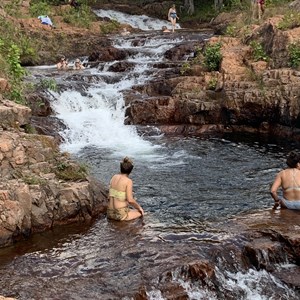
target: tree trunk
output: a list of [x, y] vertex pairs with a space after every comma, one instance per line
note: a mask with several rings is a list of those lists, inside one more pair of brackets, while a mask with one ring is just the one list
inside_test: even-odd
[[223, 3], [223, 0], [214, 0], [214, 9], [219, 11], [222, 7]]
[[194, 14], [195, 10], [194, 5], [194, 0], [185, 0], [184, 2], [184, 6], [186, 10], [188, 15], [190, 15]]

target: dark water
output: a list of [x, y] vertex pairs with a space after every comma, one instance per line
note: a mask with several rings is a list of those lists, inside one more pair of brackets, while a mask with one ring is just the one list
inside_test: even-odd
[[[147, 287], [148, 299], [164, 299], [158, 287], [158, 278], [168, 270], [173, 270], [176, 280], [176, 268], [198, 259], [207, 258], [211, 247], [229, 236], [213, 226], [218, 222], [238, 214], [271, 208], [272, 201], [268, 193], [270, 184], [274, 175], [284, 164], [283, 156], [285, 151], [279, 146], [254, 142], [247, 143], [217, 138], [204, 139], [176, 137], [172, 138], [161, 137], [156, 139], [155, 143], [160, 145], [155, 156], [140, 159], [135, 157], [135, 167], [132, 175], [138, 200], [147, 213], [144, 219], [126, 223], [106, 221], [105, 216], [99, 218], [90, 226], [82, 227], [76, 225], [55, 229], [51, 232], [36, 235], [32, 238], [7, 249], [0, 250], [0, 286], [1, 294], [14, 296], [20, 299], [130, 299], [143, 286]], [[253, 270], [245, 274], [235, 273], [226, 276], [220, 271], [220, 284], [224, 285], [233, 284], [237, 291], [241, 289], [248, 295], [244, 299], [276, 299], [274, 293], [279, 291], [285, 295], [282, 299], [298, 299], [294, 294], [264, 271], [258, 272]], [[89, 164], [96, 177], [106, 183], [119, 166], [119, 160], [93, 147], [82, 150], [78, 155], [78, 159]], [[218, 297], [210, 290], [202, 290], [183, 281], [182, 285], [189, 291], [190, 299], [227, 299]], [[240, 299], [241, 294], [237, 292], [236, 299]], [[273, 297], [265, 298], [269, 294]]]

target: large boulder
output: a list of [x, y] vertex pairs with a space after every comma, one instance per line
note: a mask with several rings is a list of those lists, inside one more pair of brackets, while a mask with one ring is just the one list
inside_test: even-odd
[[12, 128], [17, 128], [20, 126], [22, 126], [30, 123], [31, 111], [28, 107], [21, 105], [11, 101], [5, 100], [0, 101], [0, 127], [5, 128], [14, 127]]
[[0, 136], [0, 174], [1, 178], [0, 187], [0, 247], [6, 246], [21, 238], [26, 237], [35, 232], [47, 230], [54, 226], [76, 222], [88, 222], [106, 210], [106, 189], [98, 182], [87, 174], [84, 168], [71, 160], [67, 154], [60, 154], [57, 143], [53, 137], [9, 131], [1, 131]]

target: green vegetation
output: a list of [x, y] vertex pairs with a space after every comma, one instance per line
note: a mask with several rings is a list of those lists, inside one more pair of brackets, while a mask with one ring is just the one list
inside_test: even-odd
[[108, 22], [100, 24], [100, 29], [103, 34], [108, 34], [114, 32], [120, 28], [120, 23], [116, 20], [111, 20]]
[[187, 62], [189, 61], [185, 62], [184, 62], [181, 67], [180, 70], [180, 74], [183, 75], [187, 75], [187, 74], [191, 69], [191, 62]]
[[44, 78], [46, 79], [41, 79], [39, 83], [38, 85], [37, 83], [37, 87], [39, 87], [43, 89], [47, 89], [51, 90], [55, 92], [58, 90], [57, 85], [57, 83], [55, 79], [51, 78], [50, 79]]
[[58, 178], [62, 180], [69, 181], [77, 181], [86, 180], [86, 176], [88, 175], [88, 171], [87, 166], [83, 165], [78, 165], [62, 162], [60, 162], [57, 166], [55, 173]]
[[215, 90], [217, 86], [218, 80], [216, 77], [213, 77], [209, 80], [207, 88], [210, 90]]
[[26, 124], [24, 127], [25, 132], [29, 134], [37, 134], [36, 129], [30, 124]]
[[266, 54], [264, 50], [262, 45], [259, 42], [255, 41], [251, 41], [250, 44], [251, 49], [252, 47], [252, 52], [253, 58], [255, 61], [259, 61], [263, 60], [264, 61], [268, 61], [269, 59], [269, 58]]
[[288, 46], [289, 63], [290, 67], [294, 68], [298, 68], [300, 64], [300, 41], [293, 43]]
[[78, 9], [75, 9], [70, 7], [70, 9], [65, 11], [62, 13], [63, 21], [74, 26], [85, 28], [90, 28], [92, 22], [96, 20], [96, 17], [89, 6], [85, 5], [81, 5]]
[[300, 13], [298, 12], [289, 12], [285, 14], [283, 18], [279, 23], [277, 27], [278, 29], [283, 30], [294, 29], [292, 28], [299, 27], [300, 25]]
[[204, 64], [208, 71], [217, 71], [219, 70], [222, 59], [221, 48], [222, 46], [220, 42], [217, 42], [219, 43], [205, 45], [207, 46], [206, 47], [204, 53]]
[[11, 2], [5, 4], [4, 7], [5, 11], [10, 15], [16, 17], [19, 15], [20, 7], [21, 3], [22, 5], [22, 0], [14, 0], [10, 1]]
[[42, 1], [31, 1], [29, 10], [32, 17], [37, 17], [41, 15], [51, 15], [51, 9], [49, 5], [46, 2]]
[[16, 44], [12, 43], [5, 42], [4, 40], [0, 39], [0, 54], [7, 64], [3, 66], [2, 72], [7, 73], [11, 87], [10, 92], [6, 96], [10, 99], [18, 103], [23, 103], [24, 101], [22, 95], [22, 91], [24, 87], [22, 81], [23, 78], [26, 73], [24, 68], [20, 64], [20, 49]]
[[237, 26], [233, 25], [228, 25], [226, 28], [225, 35], [228, 36], [233, 37], [237, 37], [238, 35], [239, 30], [238, 30]]
[[32, 176], [27, 175], [22, 178], [25, 183], [29, 185], [46, 185], [46, 180], [32, 175]]

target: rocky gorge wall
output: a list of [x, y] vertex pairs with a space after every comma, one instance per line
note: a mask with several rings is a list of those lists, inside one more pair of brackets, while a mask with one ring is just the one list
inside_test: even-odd
[[98, 182], [88, 175], [85, 168], [71, 159], [68, 154], [59, 152], [58, 144], [54, 137], [43, 135], [26, 133], [24, 129], [30, 122], [31, 112], [30, 108], [0, 98], [0, 174], [1, 178], [0, 187], [0, 247], [7, 246], [20, 239], [29, 236], [33, 233], [46, 230], [58, 225], [67, 224], [74, 222], [88, 222], [106, 210], [106, 189]]
[[[160, 126], [161, 130], [168, 133], [201, 134], [207, 132], [249, 132], [271, 136], [284, 137], [296, 141], [300, 140], [299, 131], [300, 73], [298, 69], [293, 69], [289, 67], [288, 45], [297, 41], [300, 36], [299, 28], [283, 31], [276, 28], [281, 18], [277, 17], [268, 20], [260, 26], [255, 25], [251, 34], [246, 37], [246, 42], [239, 38], [222, 36], [214, 37], [209, 40], [209, 44], [221, 43], [222, 62], [219, 71], [208, 72], [203, 66], [201, 55], [197, 59], [190, 60], [190, 64], [184, 71], [183, 64], [172, 75], [164, 74], [165, 80], [154, 80], [144, 87], [136, 87], [136, 90], [128, 91], [126, 102], [129, 106], [127, 113], [127, 124], [154, 124]], [[166, 55], [170, 61], [175, 63], [193, 51], [189, 48], [182, 46], [170, 50]], [[253, 55], [253, 49], [250, 45], [250, 41], [258, 41], [268, 56], [268, 60], [254, 60]], [[205, 49], [205, 44], [199, 44], [198, 48]]]

